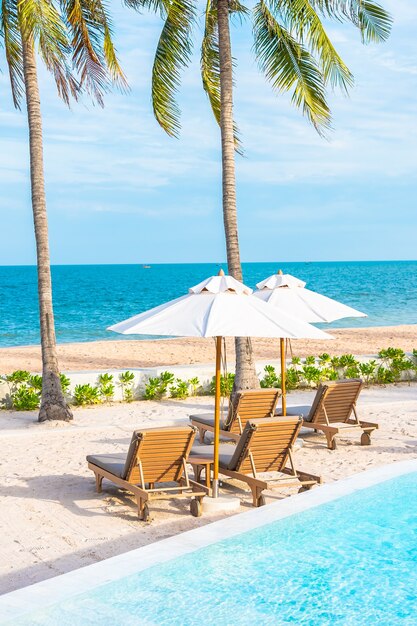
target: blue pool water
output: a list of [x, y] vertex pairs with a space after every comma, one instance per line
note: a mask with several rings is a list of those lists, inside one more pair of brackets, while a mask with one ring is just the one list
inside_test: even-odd
[[[59, 342], [87, 341], [124, 338], [105, 330], [109, 325], [183, 294], [207, 276], [218, 272], [219, 266], [214, 264], [153, 265], [150, 269], [143, 269], [140, 265], [56, 266], [52, 269], [57, 338]], [[328, 327], [379, 326], [417, 323], [417, 261], [389, 262], [260, 263], [243, 263], [244, 281], [251, 287], [280, 268], [306, 281], [308, 287], [368, 313], [369, 318], [347, 319], [333, 323]], [[0, 346], [15, 346], [39, 343], [36, 267], [0, 267]]]
[[17, 626], [95, 625], [106, 626], [227, 626], [278, 625], [323, 626], [414, 626], [417, 622], [417, 472], [396, 478], [199, 550], [101, 587], [27, 618], [12, 622]]

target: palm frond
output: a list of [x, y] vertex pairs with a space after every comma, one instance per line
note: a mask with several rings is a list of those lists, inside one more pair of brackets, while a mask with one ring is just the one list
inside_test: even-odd
[[103, 107], [103, 96], [110, 88], [103, 48], [103, 41], [105, 26], [103, 22], [103, 12], [99, 2], [95, 0], [62, 0], [61, 4], [63, 12], [66, 18], [71, 37], [71, 44], [73, 64], [79, 78], [81, 88], [86, 90], [99, 105]]
[[292, 97], [293, 104], [301, 109], [320, 134], [330, 127], [330, 111], [326, 101], [324, 80], [321, 72], [310, 52], [299, 42], [275, 19], [264, 0], [260, 0], [254, 7], [254, 24], [255, 54], [261, 69], [274, 88], [282, 92], [293, 90]]
[[65, 24], [53, 4], [48, 0], [21, 0], [18, 5], [20, 27], [22, 36], [32, 40], [37, 43], [39, 53], [47, 68], [54, 76], [59, 95], [68, 105], [71, 97], [77, 98], [79, 85], [72, 75], [68, 62], [70, 47]]
[[171, 136], [178, 136], [180, 125], [180, 111], [175, 97], [180, 84], [181, 70], [189, 64], [192, 48], [192, 39], [191, 35], [195, 20], [195, 7], [192, 0], [171, 0], [166, 20], [159, 39], [155, 56], [152, 73], [152, 99], [154, 114], [161, 127]]
[[140, 12], [144, 9], [146, 9], [155, 13], [158, 13], [165, 19], [168, 13], [170, 1], [168, 0], [123, 0], [124, 4], [128, 7]]
[[347, 20], [351, 22], [360, 30], [363, 43], [380, 42], [385, 41], [389, 36], [391, 31], [393, 20], [391, 15], [378, 3], [371, 0], [310, 0], [313, 7], [327, 17], [333, 18], [343, 21]]
[[19, 109], [24, 92], [24, 83], [22, 54], [21, 39], [18, 15], [16, 3], [12, 0], [2, 0], [0, 7], [0, 40], [3, 40], [10, 81], [13, 101], [15, 107]]
[[292, 35], [302, 44], [318, 59], [325, 81], [333, 87], [340, 86], [345, 93], [353, 84], [353, 77], [349, 69], [338, 54], [326, 32], [318, 14], [309, 0], [270, 0], [270, 8]]

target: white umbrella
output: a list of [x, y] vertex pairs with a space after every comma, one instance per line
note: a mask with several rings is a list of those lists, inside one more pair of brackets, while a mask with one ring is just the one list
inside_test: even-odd
[[171, 336], [216, 337], [215, 425], [214, 440], [213, 497], [218, 495], [218, 457], [219, 443], [221, 339], [225, 337], [248, 336], [258, 337], [313, 338], [323, 338], [332, 339], [331, 336], [301, 320], [292, 318], [251, 295], [252, 290], [230, 276], [225, 276], [221, 269], [218, 276], [212, 276], [190, 289], [188, 294], [156, 307], [110, 327], [107, 329], [124, 334], [138, 334]]
[[[258, 283], [254, 296], [272, 305], [288, 315], [296, 317], [308, 323], [328, 322], [347, 317], [366, 317], [366, 314], [337, 301], [305, 288], [306, 283], [289, 274], [284, 274], [281, 271]], [[282, 412], [285, 416], [286, 410], [285, 369], [285, 348], [284, 339], [281, 337], [281, 369], [282, 391]]]

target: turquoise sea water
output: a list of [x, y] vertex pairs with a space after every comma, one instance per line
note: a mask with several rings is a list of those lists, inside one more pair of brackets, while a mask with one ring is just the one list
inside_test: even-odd
[[[184, 294], [188, 288], [210, 275], [218, 272], [219, 266], [214, 264], [153, 265], [149, 270], [139, 265], [56, 266], [52, 269], [57, 338], [59, 342], [73, 342], [124, 338], [104, 330], [111, 324]], [[328, 327], [379, 326], [417, 323], [417, 261], [397, 262], [259, 263], [243, 264], [244, 282], [253, 288], [256, 283], [281, 268], [307, 282], [308, 287], [368, 313], [369, 318], [340, 320]], [[0, 267], [0, 346], [15, 346], [39, 343], [36, 267], [21, 267]]]
[[17, 626], [72, 626], [76, 625], [91, 626], [249, 626], [256, 625], [333, 626], [415, 626], [417, 613], [417, 472], [383, 483], [199, 550], [82, 594], [24, 619], [12, 622]]

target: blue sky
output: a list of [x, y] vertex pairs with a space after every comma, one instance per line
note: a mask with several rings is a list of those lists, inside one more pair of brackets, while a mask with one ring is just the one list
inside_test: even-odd
[[[334, 130], [327, 142], [319, 137], [299, 112], [291, 107], [289, 94], [275, 95], [258, 70], [251, 54], [252, 41], [249, 25], [233, 28], [233, 47], [236, 64], [235, 118], [241, 130], [245, 157], [237, 157], [237, 189], [241, 251], [243, 261], [269, 261], [415, 259], [417, 244], [417, 38], [417, 6], [414, 0], [385, 0], [384, 6], [392, 12], [395, 21], [391, 38], [385, 45], [361, 46], [358, 32], [348, 25], [329, 24], [328, 31], [357, 81], [348, 99], [338, 94], [331, 95]], [[220, 136], [201, 86], [197, 55], [184, 75], [179, 100], [182, 111], [182, 132], [179, 141], [166, 136], [153, 119], [150, 101], [150, 78], [153, 55], [161, 26], [159, 18], [134, 14], [112, 0], [116, 44], [131, 87], [130, 95], [110, 94], [103, 110], [85, 101], [68, 111], [58, 99], [50, 78], [40, 70], [45, 142], [45, 160], [52, 263], [220, 262], [226, 258], [221, 209]], [[0, 74], [0, 202], [1, 228], [0, 264], [35, 264], [28, 170], [26, 115], [13, 110], [6, 73]], [[202, 34], [197, 28], [196, 41]]]

